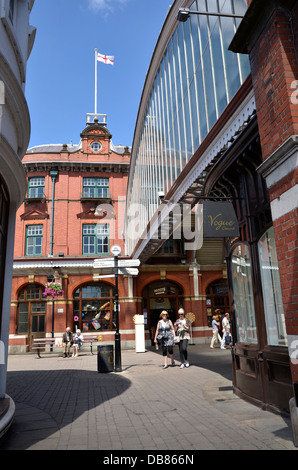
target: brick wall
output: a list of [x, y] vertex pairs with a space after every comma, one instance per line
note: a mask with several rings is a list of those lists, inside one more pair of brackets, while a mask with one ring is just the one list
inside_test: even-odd
[[267, 158], [284, 142], [292, 135], [298, 134], [298, 106], [293, 99], [295, 95], [295, 81], [298, 77], [297, 52], [297, 36], [293, 37], [292, 26], [297, 29], [298, 11], [296, 6], [291, 20], [289, 12], [283, 9], [275, 10], [262, 31], [262, 35], [255, 44], [250, 55], [251, 69], [256, 102], [260, 136], [263, 155], [263, 160]]

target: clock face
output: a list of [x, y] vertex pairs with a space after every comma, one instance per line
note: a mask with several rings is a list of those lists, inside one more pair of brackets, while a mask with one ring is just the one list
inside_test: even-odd
[[97, 152], [99, 152], [100, 151], [102, 147], [100, 143], [96, 141], [92, 143], [91, 146], [92, 151]]
[[117, 245], [113, 245], [111, 248], [111, 253], [115, 256], [117, 256], [121, 254], [121, 247]]

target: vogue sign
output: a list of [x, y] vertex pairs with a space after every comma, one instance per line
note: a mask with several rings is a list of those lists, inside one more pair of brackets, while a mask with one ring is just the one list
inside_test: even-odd
[[203, 215], [204, 233], [204, 237], [213, 238], [235, 237], [239, 237], [239, 229], [238, 222], [232, 203], [228, 202], [211, 202], [207, 201], [203, 203]]

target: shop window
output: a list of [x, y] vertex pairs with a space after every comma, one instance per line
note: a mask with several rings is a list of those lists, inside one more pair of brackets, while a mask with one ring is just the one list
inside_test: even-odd
[[29, 333], [28, 332], [28, 304], [26, 303], [19, 305], [18, 325], [18, 329], [17, 330], [19, 334]]
[[109, 179], [107, 178], [83, 178], [83, 192], [82, 197], [85, 198], [98, 199], [105, 198], [109, 198]]
[[163, 254], [167, 255], [172, 254], [183, 254], [183, 244], [181, 239], [173, 239], [172, 235], [168, 240], [166, 240], [156, 253], [157, 255]]
[[28, 199], [40, 199], [44, 197], [45, 182], [45, 178], [43, 177], [32, 177], [34, 178], [29, 178], [28, 183]]
[[92, 331], [113, 330], [116, 328], [114, 316], [114, 292], [113, 288], [107, 284], [102, 283], [100, 284], [95, 284], [84, 286], [76, 290], [74, 294], [74, 329], [79, 328], [84, 332]]
[[233, 293], [235, 310], [235, 314], [237, 338], [238, 342], [253, 343], [257, 343], [257, 336], [254, 303], [252, 280], [251, 257], [250, 258], [249, 247], [245, 244], [239, 244], [233, 251], [231, 260], [232, 262], [232, 271]]
[[263, 298], [265, 314], [268, 344], [273, 345], [287, 345], [286, 331], [284, 314], [278, 264], [277, 257], [274, 233], [273, 227], [271, 227], [261, 238], [258, 244], [258, 248], [260, 264]]
[[43, 232], [43, 226], [41, 225], [31, 225], [26, 227], [26, 256], [41, 256], [42, 252]]
[[109, 254], [109, 224], [83, 224], [83, 255], [94, 255]]

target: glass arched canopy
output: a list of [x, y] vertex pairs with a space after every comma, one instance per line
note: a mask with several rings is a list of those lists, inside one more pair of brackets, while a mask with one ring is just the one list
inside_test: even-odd
[[[128, 191], [128, 207], [139, 204], [139, 233], [144, 229], [160, 203], [158, 193], [160, 191], [166, 194], [183, 169], [250, 72], [248, 57], [227, 50], [241, 19], [192, 14], [186, 23], [171, 22], [175, 25], [169, 41], [166, 36], [168, 30], [164, 25], [147, 76], [135, 131]], [[247, 5], [245, 0], [197, 0], [190, 5], [189, 10], [207, 12], [218, 12], [244, 15]], [[179, 6], [176, 0], [172, 6], [165, 23], [177, 16]], [[128, 251], [132, 252], [136, 239], [127, 242]], [[152, 76], [151, 72], [154, 67], [157, 71], [151, 79], [150, 86], [148, 91], [148, 77]]]

